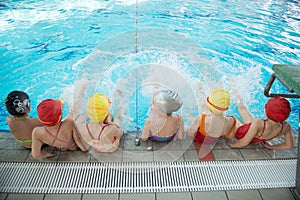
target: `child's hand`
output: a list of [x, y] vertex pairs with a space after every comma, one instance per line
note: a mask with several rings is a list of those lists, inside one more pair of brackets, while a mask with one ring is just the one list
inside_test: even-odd
[[271, 144], [268, 142], [263, 142], [263, 146], [268, 149], [273, 149]]

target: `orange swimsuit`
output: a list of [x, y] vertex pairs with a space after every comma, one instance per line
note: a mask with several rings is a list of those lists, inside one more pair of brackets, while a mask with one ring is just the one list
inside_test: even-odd
[[205, 143], [213, 143], [217, 141], [220, 137], [229, 135], [234, 129], [236, 124], [236, 120], [233, 116], [229, 116], [232, 117], [234, 121], [232, 126], [228, 132], [218, 137], [212, 137], [208, 135], [207, 134], [205, 131], [205, 121], [206, 115], [204, 114], [202, 114], [200, 124], [200, 126], [194, 138], [194, 141], [201, 143], [203, 143], [205, 139]]

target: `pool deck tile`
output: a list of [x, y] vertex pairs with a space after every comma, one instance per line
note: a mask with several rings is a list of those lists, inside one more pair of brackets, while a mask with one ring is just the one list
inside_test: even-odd
[[155, 193], [148, 193], [144, 194], [120, 194], [120, 196], [119, 200], [155, 200], [156, 196], [155, 198]]
[[46, 194], [44, 200], [59, 200], [57, 199], [66, 200], [81, 200], [82, 196], [81, 194]]
[[291, 192], [289, 188], [278, 188], [274, 189], [259, 189], [260, 192], [263, 200], [293, 200], [295, 199]]
[[245, 190], [241, 191], [226, 191], [227, 195], [229, 200], [262, 200], [262, 198], [259, 192], [259, 190]]
[[119, 194], [86, 194], [82, 195], [82, 200], [97, 200], [95, 199], [104, 200], [119, 200]]
[[156, 200], [184, 200], [182, 199], [187, 200], [192, 200], [192, 197], [190, 192], [185, 192], [187, 193], [157, 193], [156, 196]]
[[[23, 162], [132, 162], [167, 161], [199, 161], [199, 145], [195, 144], [190, 138], [180, 141], [175, 141], [167, 143], [159, 143], [150, 141], [144, 142], [142, 140], [140, 146], [135, 146], [135, 135], [126, 135], [122, 136], [120, 149], [112, 153], [98, 153], [91, 150], [88, 152], [74, 151], [76, 152], [65, 152], [53, 151], [57, 155], [50, 158], [38, 160], [33, 159], [29, 150], [19, 146], [13, 137], [9, 132], [0, 132], [0, 161]], [[230, 191], [189, 192], [167, 193], [126, 194], [19, 194], [11, 193], [13, 194], [0, 193], [0, 200], [21, 199], [45, 200], [56, 199], [70, 199], [74, 200], [78, 199], [87, 200], [91, 199], [126, 200], [143, 199], [148, 200], [174, 200], [178, 199], [186, 200], [205, 199], [210, 200], [218, 199], [222, 200], [247, 199], [275, 199], [294, 199], [293, 195], [290, 188], [277, 188], [273, 189], [265, 189]], [[224, 139], [220, 139], [212, 148], [211, 154], [215, 160], [237, 160], [270, 159], [284, 159], [297, 158], [298, 150], [297, 145], [297, 139], [294, 150], [269, 150], [264, 148], [261, 144], [255, 143], [251, 144], [245, 148], [239, 149], [233, 149], [229, 147]], [[44, 150], [51, 150], [51, 147], [43, 147]], [[271, 142], [278, 143], [280, 139]]]

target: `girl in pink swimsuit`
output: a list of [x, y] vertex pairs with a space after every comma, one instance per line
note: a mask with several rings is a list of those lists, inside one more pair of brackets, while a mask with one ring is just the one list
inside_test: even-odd
[[41, 127], [38, 127], [33, 130], [32, 137], [32, 154], [33, 158], [38, 159], [54, 156], [54, 154], [45, 151], [41, 151], [41, 147], [43, 144], [47, 144], [51, 146], [55, 147], [59, 150], [63, 151], [74, 150], [78, 147], [83, 151], [87, 151], [79, 136], [74, 123], [71, 118], [70, 112], [66, 119], [62, 121], [62, 103], [58, 100], [50, 99], [46, 99], [41, 102], [37, 107], [38, 115], [40, 122], [45, 126]]
[[105, 95], [101, 94], [95, 94], [90, 96], [87, 103], [87, 112], [90, 122], [82, 121], [84, 122], [76, 122], [76, 125], [79, 132], [84, 141], [90, 146], [97, 152], [113, 152], [119, 149], [120, 141], [122, 134], [123, 136], [123, 131], [121, 127], [120, 117], [121, 111], [119, 107], [119, 112], [115, 118], [113, 123], [111, 114], [109, 111], [109, 107], [111, 103], [109, 99]]
[[[265, 147], [269, 149], [292, 149], [294, 146], [294, 142], [291, 125], [285, 121], [289, 116], [291, 109], [289, 101], [284, 98], [280, 97], [275, 97], [270, 99], [265, 105], [265, 114], [267, 119], [254, 118], [248, 110], [244, 104], [240, 96], [236, 95], [240, 102], [238, 108], [240, 114], [245, 124], [239, 127], [236, 132], [235, 136], [238, 140], [229, 144], [233, 148], [239, 148], [244, 147], [253, 142], [262, 142]], [[274, 145], [269, 144], [267, 141], [271, 140], [280, 136], [283, 135], [285, 140], [283, 143]]]

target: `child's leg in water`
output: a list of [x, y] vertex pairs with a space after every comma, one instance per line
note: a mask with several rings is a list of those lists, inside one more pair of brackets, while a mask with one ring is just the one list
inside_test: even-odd
[[[122, 106], [123, 104], [121, 101], [118, 108], [118, 110], [117, 114], [114, 120], [114, 123], [121, 128], [121, 117], [123, 113], [122, 114], [123, 108]], [[120, 98], [121, 96], [122, 98], [122, 92], [121, 90], [117, 90], [117, 92]]]
[[238, 102], [237, 101], [238, 107], [238, 111], [242, 119], [244, 125], [245, 124], [250, 123], [254, 118], [254, 116], [250, 112], [247, 107], [246, 107], [242, 98], [238, 92], [235, 87], [235, 83], [236, 82], [232, 81], [232, 90], [234, 95], [235, 95]]

